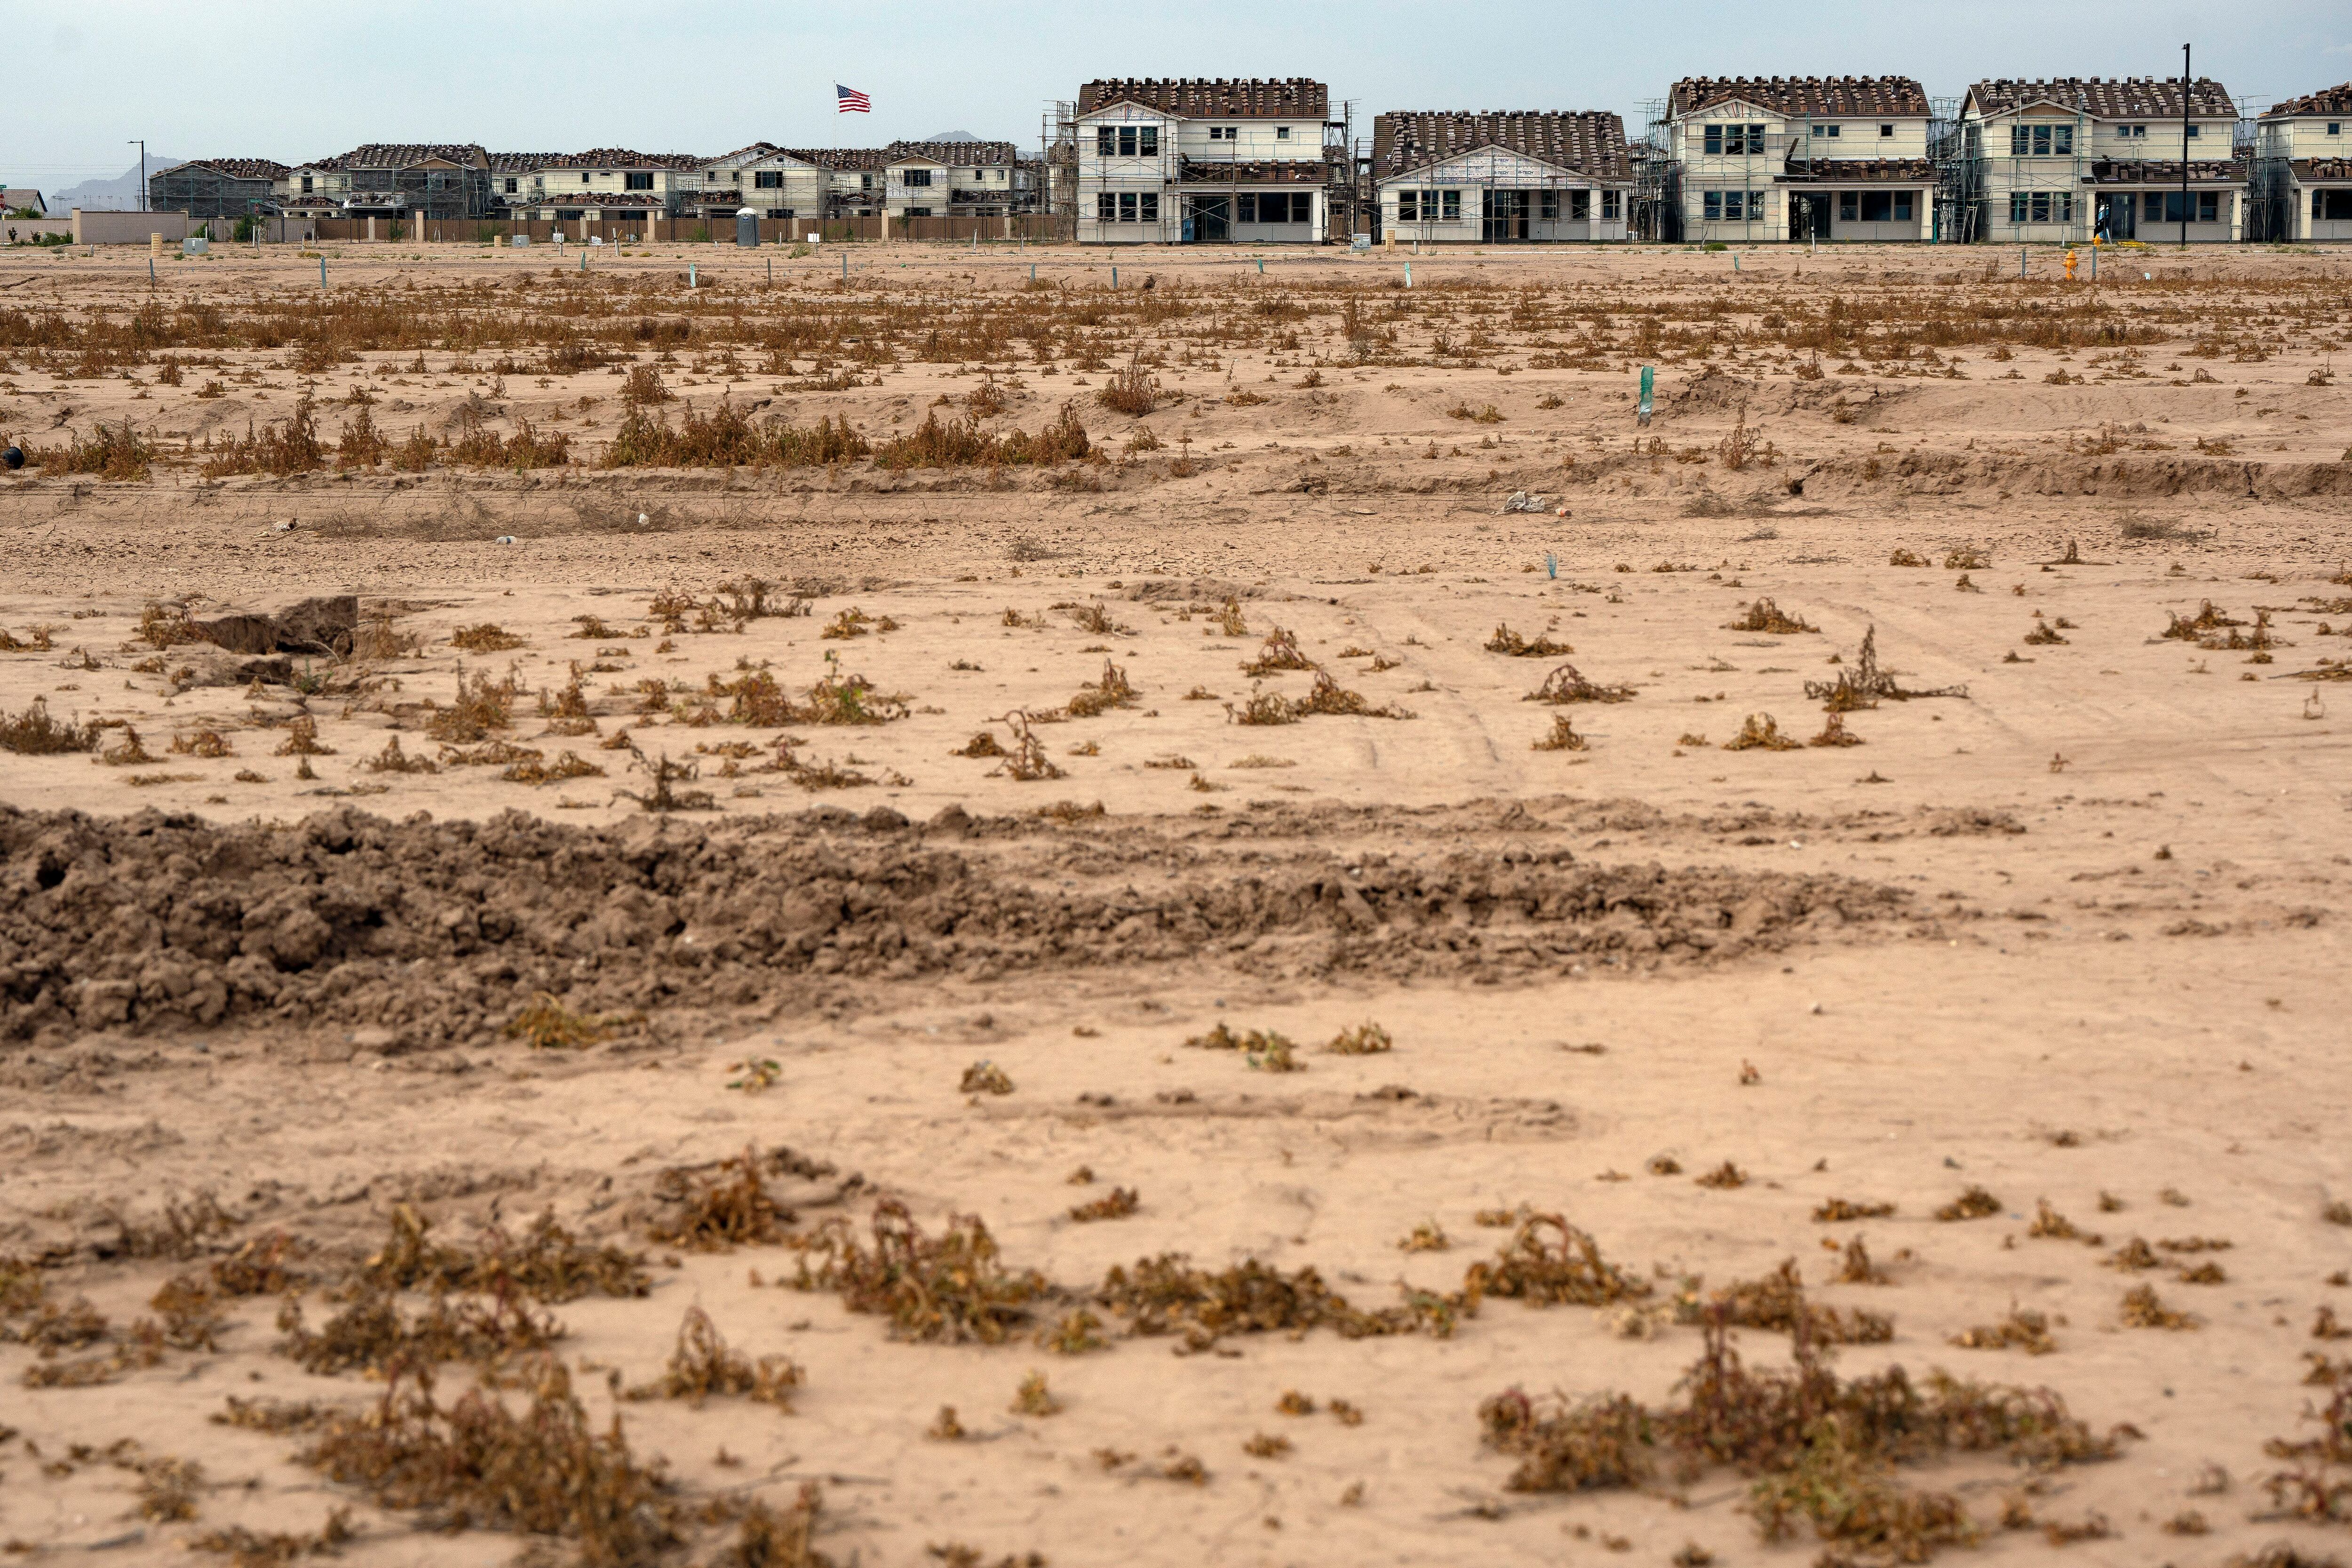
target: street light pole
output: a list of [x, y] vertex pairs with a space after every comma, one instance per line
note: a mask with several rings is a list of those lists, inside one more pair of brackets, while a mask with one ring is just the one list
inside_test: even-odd
[[2193, 92], [2193, 79], [2190, 68], [2191, 53], [2190, 45], [2184, 43], [2182, 168], [2181, 180], [2183, 201], [2179, 244], [2185, 252], [2189, 243], [2189, 223], [2190, 191], [2189, 143], [2191, 132], [2191, 100]]
[[146, 146], [143, 139], [133, 139], [126, 143], [138, 145], [141, 150], [141, 178], [138, 195], [139, 209], [142, 211], [148, 210], [149, 198], [147, 190], [146, 154]]

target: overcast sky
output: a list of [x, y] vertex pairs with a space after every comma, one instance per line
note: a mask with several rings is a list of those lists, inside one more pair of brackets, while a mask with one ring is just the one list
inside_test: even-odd
[[[1908, 74], [1942, 97], [1989, 76], [2177, 74], [2183, 40], [2196, 45], [2195, 67], [2243, 100], [2291, 97], [2352, 78], [2352, 2], [2275, 0], [2240, 7], [2158, 0], [1984, 0], [1934, 6], [1913, 0], [1655, 0], [1583, 6], [1546, 0], [1192, 1], [1178, 5], [1033, 0], [1024, 5], [705, 0], [696, 5], [409, 0], [399, 6], [216, 0], [202, 5], [84, 0], [67, 7], [0, 0], [0, 181], [53, 190], [135, 163], [131, 137], [174, 156], [265, 156], [293, 163], [370, 142], [472, 142], [499, 151], [577, 151], [602, 145], [714, 154], [759, 139], [788, 145], [872, 144], [958, 129], [1034, 147], [1045, 106], [1095, 76], [1314, 76], [1352, 104], [1358, 135], [1368, 135], [1372, 114], [1392, 109], [1614, 109], [1638, 134], [1641, 106], [1682, 75]], [[835, 80], [871, 94], [871, 116], [835, 114]]]

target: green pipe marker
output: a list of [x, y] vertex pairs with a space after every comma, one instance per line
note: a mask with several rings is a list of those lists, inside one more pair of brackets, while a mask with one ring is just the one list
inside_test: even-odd
[[1639, 425], [1646, 428], [1651, 421], [1654, 406], [1654, 368], [1644, 364], [1640, 371], [1639, 395], [1637, 416]]

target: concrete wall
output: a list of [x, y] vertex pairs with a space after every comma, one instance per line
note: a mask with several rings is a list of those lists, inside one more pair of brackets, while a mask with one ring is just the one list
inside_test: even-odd
[[75, 243], [90, 245], [148, 244], [152, 234], [161, 234], [167, 243], [174, 243], [189, 236], [189, 218], [180, 212], [89, 212], [77, 208], [70, 213], [71, 235]]
[[71, 217], [53, 217], [37, 219], [0, 219], [0, 243], [26, 244], [44, 235], [63, 235], [70, 238], [73, 229]]

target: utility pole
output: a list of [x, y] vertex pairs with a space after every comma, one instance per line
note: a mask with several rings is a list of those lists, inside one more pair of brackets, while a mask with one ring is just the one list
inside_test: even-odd
[[2191, 53], [2190, 45], [2184, 43], [2182, 164], [2181, 169], [2181, 192], [2183, 198], [2179, 244], [2185, 252], [2189, 243], [2189, 224], [2190, 195], [2189, 144], [2192, 129], [2190, 115], [2193, 91], [2193, 79], [2190, 69]]
[[147, 162], [145, 142], [143, 139], [131, 139], [125, 144], [137, 144], [141, 150], [141, 176], [138, 195], [138, 207], [142, 212], [149, 209], [146, 165]]

